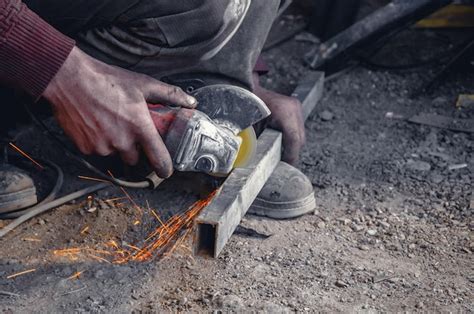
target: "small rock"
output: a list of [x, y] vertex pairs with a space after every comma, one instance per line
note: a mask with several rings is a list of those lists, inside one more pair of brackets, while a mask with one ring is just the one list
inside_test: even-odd
[[427, 162], [421, 161], [417, 161], [409, 160], [406, 165], [407, 165], [408, 168], [415, 171], [427, 171], [431, 170], [431, 165]]
[[103, 278], [104, 272], [103, 270], [97, 270], [94, 275], [94, 276], [96, 279], [100, 279], [102, 276]]
[[324, 110], [324, 111], [320, 113], [320, 117], [322, 121], [329, 121], [333, 119], [334, 118], [334, 114], [331, 112], [327, 110]]
[[321, 221], [319, 222], [318, 222], [317, 226], [319, 227], [317, 228], [324, 229], [326, 226], [325, 222]]
[[423, 309], [424, 307], [424, 303], [421, 301], [419, 302], [414, 306], [419, 309]]
[[107, 209], [111, 208], [110, 207], [106, 202], [101, 199], [99, 199], [98, 202], [99, 204], [99, 208], [103, 210]]
[[71, 267], [65, 266], [67, 267], [65, 267], [61, 270], [58, 272], [63, 276], [68, 276], [72, 275], [73, 271], [72, 271]]
[[320, 277], [321, 277], [325, 278], [329, 276], [329, 272], [325, 271], [323, 271], [320, 273]]
[[444, 179], [444, 177], [442, 175], [438, 174], [433, 174], [431, 177], [431, 181], [436, 184], [437, 184], [441, 183]]
[[404, 116], [400, 114], [397, 114], [393, 112], [386, 112], [385, 117], [385, 118], [390, 119], [404, 119]]
[[344, 225], [349, 225], [351, 222], [351, 220], [346, 218], [339, 218], [336, 220], [340, 222]]
[[269, 313], [290, 313], [290, 311], [289, 309], [285, 307], [274, 303], [269, 301], [265, 301], [260, 304], [256, 304], [255, 308], [260, 311], [256, 311], [258, 312]]
[[375, 229], [368, 229], [367, 232], [367, 234], [371, 236], [375, 236], [377, 234], [377, 230]]
[[457, 170], [465, 168], [468, 166], [466, 163], [461, 163], [463, 164], [454, 164], [449, 166], [448, 169], [448, 170], [452, 171], [453, 170]]
[[352, 230], [356, 232], [359, 232], [363, 230], [364, 228], [363, 226], [355, 224], [354, 223], [351, 227]]
[[337, 280], [335, 283], [336, 286], [341, 288], [345, 288], [349, 286], [347, 283], [341, 280]]
[[443, 97], [439, 96], [441, 97], [437, 97], [432, 101], [432, 105], [435, 107], [440, 107], [446, 104], [447, 102], [448, 104], [448, 99], [445, 97]]
[[239, 297], [235, 295], [224, 295], [226, 296], [222, 296], [218, 301], [218, 304], [220, 307], [233, 309], [237, 309], [242, 307], [243, 305], [243, 300]]

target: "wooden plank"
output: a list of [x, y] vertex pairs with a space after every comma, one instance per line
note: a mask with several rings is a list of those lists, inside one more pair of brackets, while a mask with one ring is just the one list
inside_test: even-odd
[[267, 128], [261, 135], [258, 140], [257, 153], [253, 162], [246, 168], [235, 169], [226, 180], [222, 186], [220, 191], [210, 204], [206, 207], [196, 220], [197, 230], [195, 246], [195, 254], [198, 255], [217, 257], [249, 208], [281, 159], [281, 133]]
[[312, 71], [304, 77], [300, 82], [292, 94], [292, 96], [298, 99], [302, 103], [304, 120], [306, 121], [309, 116], [321, 98], [323, 93], [324, 81], [325, 76], [324, 72], [318, 71]]
[[466, 108], [473, 107], [474, 109], [474, 94], [460, 94], [456, 102], [456, 108], [460, 109], [461, 108]]
[[459, 119], [435, 114], [425, 113], [421, 113], [408, 119], [409, 122], [419, 124], [455, 131], [471, 133], [474, 133], [474, 119]]
[[[257, 144], [257, 154], [248, 167], [234, 170], [224, 182], [220, 191], [196, 219], [196, 223], [194, 243], [194, 255], [217, 257], [220, 253], [266, 182], [281, 159], [281, 146], [282, 136], [280, 132], [266, 128], [259, 138]], [[324, 80], [324, 73], [315, 71], [310, 73], [302, 79], [292, 95], [301, 101], [303, 107], [304, 119], [306, 120], [322, 96]]]

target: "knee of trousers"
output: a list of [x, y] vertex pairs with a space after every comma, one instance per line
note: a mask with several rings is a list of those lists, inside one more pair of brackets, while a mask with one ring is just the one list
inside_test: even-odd
[[152, 65], [154, 69], [168, 67], [172, 64], [186, 66], [212, 58], [229, 41], [239, 28], [247, 12], [251, 0], [188, 0], [184, 1], [170, 0], [144, 0], [140, 5], [127, 12], [118, 24], [111, 25], [107, 27], [89, 30], [77, 36], [78, 45], [92, 55], [109, 63], [141, 71]]
[[157, 24], [167, 40], [167, 48], [178, 54], [183, 53], [190, 57], [201, 60], [207, 60], [214, 56], [232, 37], [237, 31], [241, 24], [250, 5], [251, 0], [196, 0], [200, 4], [194, 8], [180, 14], [174, 19], [169, 16], [165, 19], [156, 18]]

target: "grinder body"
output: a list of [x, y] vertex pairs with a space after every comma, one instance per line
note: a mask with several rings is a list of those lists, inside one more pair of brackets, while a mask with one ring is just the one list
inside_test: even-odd
[[160, 105], [150, 105], [151, 116], [172, 158], [175, 169], [179, 171], [194, 171], [217, 175], [224, 175], [230, 173], [237, 158], [240, 147], [242, 143], [242, 139], [238, 136], [233, 134], [230, 130], [217, 124], [206, 115], [198, 110], [188, 109], [173, 109]]
[[257, 139], [252, 125], [269, 116], [270, 112], [262, 100], [252, 93], [239, 87], [228, 85], [220, 84], [207, 86], [197, 89], [190, 94], [198, 100], [197, 109], [190, 109], [171, 107], [160, 105], [149, 105], [150, 114], [158, 131], [164, 140], [173, 161], [174, 168], [179, 171], [202, 172], [217, 176], [224, 176], [230, 173], [234, 167], [244, 167], [252, 158], [256, 150]]

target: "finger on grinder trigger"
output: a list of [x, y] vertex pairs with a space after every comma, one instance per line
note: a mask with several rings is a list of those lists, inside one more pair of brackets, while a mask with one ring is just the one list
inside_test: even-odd
[[157, 130], [156, 130], [150, 116], [150, 125], [144, 128], [143, 132], [140, 137], [140, 143], [146, 155], [151, 166], [156, 173], [160, 178], [167, 178], [171, 176], [173, 172], [173, 165], [172, 160], [170, 154]]
[[154, 80], [153, 84], [148, 85], [146, 96], [147, 103], [164, 103], [170, 105], [178, 106], [191, 109], [196, 107], [197, 103], [196, 99], [186, 93], [179, 87], [171, 85], [158, 81]]

